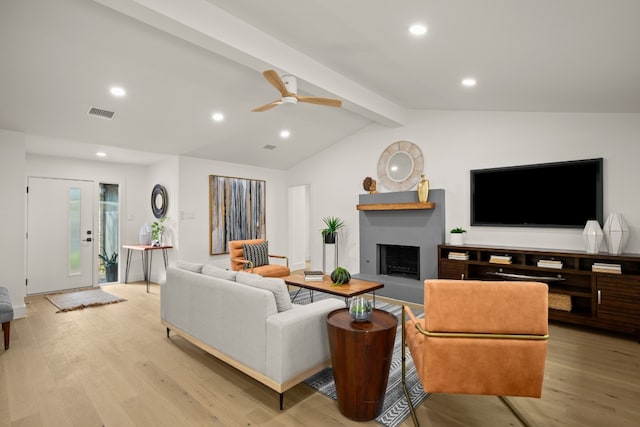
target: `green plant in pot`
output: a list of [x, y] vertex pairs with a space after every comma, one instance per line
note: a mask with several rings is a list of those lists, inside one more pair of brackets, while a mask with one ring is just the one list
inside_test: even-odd
[[325, 225], [325, 228], [321, 230], [322, 235], [325, 243], [331, 244], [335, 243], [335, 238], [337, 231], [345, 226], [344, 222], [340, 218], [331, 216], [322, 219]]
[[466, 230], [460, 227], [457, 227], [450, 230], [451, 242], [452, 245], [462, 245], [463, 243], [463, 236], [465, 232], [466, 234]]
[[165, 229], [164, 223], [166, 220], [166, 215], [165, 217], [161, 217], [158, 221], [154, 221], [151, 225], [152, 237], [152, 244], [155, 246], [162, 246], [162, 235]]
[[330, 275], [332, 282], [336, 285], [340, 285], [345, 284], [349, 282], [351, 278], [351, 276], [349, 272], [346, 268], [338, 266]]
[[118, 261], [117, 263], [118, 253], [114, 251], [109, 258], [106, 254], [99, 254], [99, 257], [102, 261], [105, 269], [105, 273], [107, 282], [113, 282], [117, 281]]

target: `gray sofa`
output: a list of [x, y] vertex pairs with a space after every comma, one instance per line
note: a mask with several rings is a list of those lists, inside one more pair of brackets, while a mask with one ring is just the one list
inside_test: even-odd
[[344, 308], [344, 302], [338, 299], [326, 299], [305, 305], [292, 304], [287, 287], [282, 279], [267, 278], [244, 272], [233, 272], [209, 265], [182, 262], [178, 262], [176, 266], [167, 268], [166, 282], [161, 285], [161, 321], [167, 328], [167, 336], [172, 331], [216, 357], [264, 384], [280, 394], [280, 409], [283, 409], [283, 393], [331, 364], [326, 324], [327, 314], [335, 309]]

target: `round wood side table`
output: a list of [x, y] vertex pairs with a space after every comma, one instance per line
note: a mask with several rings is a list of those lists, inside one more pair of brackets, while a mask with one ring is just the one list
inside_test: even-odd
[[334, 377], [339, 410], [344, 416], [357, 421], [367, 421], [375, 418], [382, 410], [392, 356], [398, 320], [394, 315], [383, 310], [374, 309], [371, 319], [366, 322], [357, 322], [352, 319], [347, 308], [332, 311], [327, 318], [328, 331]]

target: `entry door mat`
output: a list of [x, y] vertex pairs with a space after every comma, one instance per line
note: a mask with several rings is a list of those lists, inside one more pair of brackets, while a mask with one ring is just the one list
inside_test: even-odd
[[58, 308], [57, 312], [61, 312], [77, 310], [95, 306], [110, 304], [126, 301], [125, 299], [115, 296], [99, 289], [65, 293], [49, 295], [45, 296], [52, 304]]
[[[375, 420], [383, 426], [392, 427], [397, 427], [411, 414], [402, 386], [402, 376], [401, 315], [402, 307], [398, 305], [376, 301], [376, 308], [390, 312], [398, 318], [398, 324], [385, 397], [382, 411]], [[427, 397], [418, 378], [409, 350], [407, 348], [406, 357], [406, 380], [408, 392], [414, 407], [419, 406]], [[327, 368], [303, 382], [336, 401], [337, 399], [332, 368]], [[298, 305], [309, 303], [308, 292], [302, 291], [295, 301]], [[314, 292], [314, 301], [332, 296], [318, 292]], [[423, 318], [424, 314], [414, 309], [414, 313], [418, 319]], [[295, 291], [290, 294], [293, 297]]]

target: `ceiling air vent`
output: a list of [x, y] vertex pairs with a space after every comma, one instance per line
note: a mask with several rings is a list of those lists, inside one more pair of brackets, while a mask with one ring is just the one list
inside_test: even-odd
[[269, 144], [268, 144], [264, 146], [263, 147], [263, 148], [268, 150], [272, 150], [276, 148], [277, 148], [277, 146]]
[[95, 107], [91, 107], [88, 113], [90, 115], [101, 118], [111, 120], [115, 114], [115, 112]]

